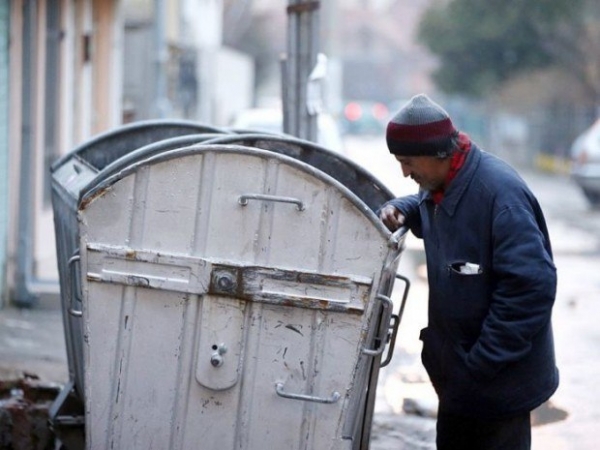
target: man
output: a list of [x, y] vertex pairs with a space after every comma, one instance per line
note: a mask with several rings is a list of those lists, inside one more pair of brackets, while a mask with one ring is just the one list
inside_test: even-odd
[[551, 316], [556, 290], [556, 275], [547, 228], [538, 202], [519, 175], [506, 163], [478, 148], [467, 135], [456, 130], [447, 112], [425, 95], [414, 96], [387, 125], [386, 139], [389, 150], [400, 164], [404, 177], [410, 176], [421, 187], [418, 194], [391, 200], [380, 209], [380, 218], [392, 232], [403, 225], [424, 241], [429, 289], [428, 327], [421, 331], [420, 338], [423, 342], [422, 360], [439, 398], [437, 426], [437, 448], [462, 450], [531, 449], [530, 412], [549, 398], [558, 387], [558, 372], [555, 363]]

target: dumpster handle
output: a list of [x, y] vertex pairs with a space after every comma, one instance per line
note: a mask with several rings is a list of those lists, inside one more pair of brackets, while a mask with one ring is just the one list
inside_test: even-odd
[[300, 200], [295, 198], [289, 197], [278, 196], [258, 194], [244, 194], [239, 197], [238, 202], [240, 205], [245, 206], [247, 205], [249, 200], [256, 200], [267, 201], [296, 204], [298, 211], [303, 211], [305, 208], [304, 203]]
[[81, 258], [79, 254], [79, 249], [74, 254], [69, 260], [67, 264], [70, 269], [71, 278], [73, 286], [70, 309], [69, 307], [68, 312], [69, 314], [75, 317], [82, 317], [83, 313], [81, 310], [76, 310], [73, 306], [73, 298], [74, 298], [81, 303], [81, 298], [78, 296], [76, 278], [75, 263], [79, 262]]
[[390, 363], [392, 358], [399, 326], [405, 309], [406, 302], [410, 287], [410, 280], [407, 278], [399, 274], [394, 275], [398, 279], [402, 280], [405, 284], [403, 295], [400, 307], [398, 314], [393, 314], [392, 316], [393, 324], [389, 327], [393, 329], [391, 335], [389, 342], [388, 350], [386, 358], [380, 365], [380, 367], [384, 367]]
[[386, 314], [383, 316], [388, 318], [382, 322], [386, 324], [386, 326], [380, 326], [380, 334], [377, 338], [379, 341], [379, 348], [375, 349], [363, 349], [362, 352], [367, 355], [372, 356], [377, 356], [382, 354], [386, 345], [387, 341], [387, 335], [389, 328], [389, 323], [393, 306], [391, 299], [384, 295], [380, 294], [376, 296], [376, 299], [382, 302]]
[[389, 336], [389, 344], [387, 354], [385, 360], [380, 363], [380, 367], [384, 367], [388, 365], [391, 361], [393, 354], [395, 343], [396, 338], [400, 322], [400, 317], [396, 314], [392, 314], [391, 318], [391, 322], [389, 328], [391, 329], [391, 333]]
[[341, 397], [340, 393], [336, 391], [333, 392], [331, 397], [325, 398], [313, 396], [302, 394], [297, 394], [287, 393], [283, 391], [284, 384], [279, 381], [276, 385], [276, 393], [280, 396], [286, 398], [297, 400], [328, 404], [332, 404], [337, 402]]

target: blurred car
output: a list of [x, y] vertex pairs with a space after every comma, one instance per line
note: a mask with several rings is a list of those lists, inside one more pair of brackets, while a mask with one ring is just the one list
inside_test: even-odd
[[597, 120], [594, 124], [575, 139], [571, 147], [571, 176], [574, 181], [581, 189], [586, 198], [593, 206], [600, 207], [600, 120]]
[[356, 135], [383, 135], [386, 127], [389, 116], [389, 109], [384, 103], [373, 101], [350, 101], [344, 105], [342, 127], [344, 133]]
[[[234, 119], [231, 125], [233, 129], [248, 131], [253, 131], [271, 133], [283, 133], [283, 115], [281, 110], [277, 108], [252, 108], [240, 112]], [[317, 119], [318, 134], [317, 139], [317, 144], [330, 150], [337, 152], [343, 152], [343, 142], [339, 128], [333, 117], [328, 114], [320, 113]]]

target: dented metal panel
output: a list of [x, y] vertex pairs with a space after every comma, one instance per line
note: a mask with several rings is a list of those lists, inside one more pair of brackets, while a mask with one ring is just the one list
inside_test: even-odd
[[230, 265], [219, 263], [212, 263], [208, 260], [196, 257], [178, 255], [96, 244], [88, 244], [87, 249], [87, 269], [86, 277], [88, 281], [102, 282], [202, 295], [207, 293], [233, 296], [240, 299], [290, 306], [338, 311], [361, 314], [365, 308], [372, 283], [372, 278], [323, 274], [254, 266]]
[[134, 164], [89, 192], [82, 200], [79, 210], [85, 334], [87, 447], [91, 449], [127, 448], [132, 449], [259, 449], [266, 448], [341, 449], [356, 448], [351, 431], [361, 416], [372, 357], [383, 349], [386, 325], [375, 327], [382, 309], [382, 281], [394, 276], [401, 244], [383, 227], [371, 209], [339, 182], [306, 164], [268, 151], [234, 146], [203, 145], [178, 150]]
[[187, 256], [167, 254], [121, 247], [115, 247], [91, 244], [87, 246], [87, 258], [86, 276], [89, 281], [105, 282], [173, 291], [202, 294], [207, 292], [210, 281], [211, 265], [205, 260]]

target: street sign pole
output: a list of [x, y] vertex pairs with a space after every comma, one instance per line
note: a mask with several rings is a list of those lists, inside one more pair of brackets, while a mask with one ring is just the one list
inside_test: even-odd
[[317, 63], [317, 56], [319, 44], [319, 17], [320, 1], [289, 0], [287, 8], [288, 23], [287, 44], [287, 52], [282, 58], [282, 96], [284, 124], [284, 132], [298, 137], [315, 142], [317, 138], [317, 124], [318, 108], [310, 107], [312, 101], [307, 94], [312, 72]]

